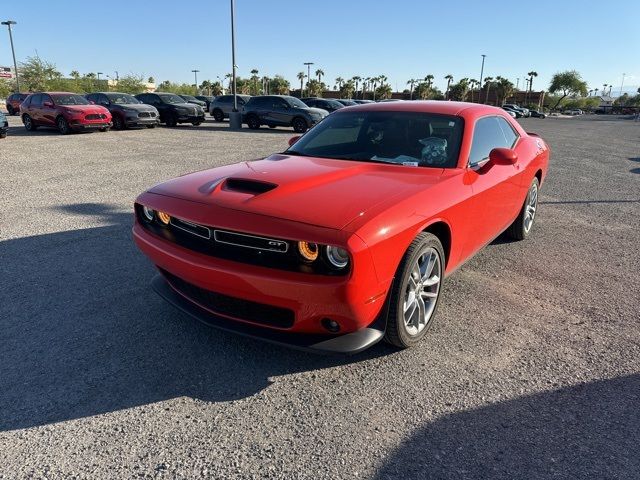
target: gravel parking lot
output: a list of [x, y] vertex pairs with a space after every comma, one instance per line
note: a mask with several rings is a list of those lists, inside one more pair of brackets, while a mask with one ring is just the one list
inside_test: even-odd
[[516, 244], [499, 239], [447, 280], [437, 322], [427, 340], [415, 349], [400, 352], [382, 344], [350, 358], [318, 357], [211, 330], [169, 307], [149, 288], [154, 268], [135, 248], [130, 234], [132, 203], [138, 193], [157, 182], [190, 171], [258, 157], [284, 149], [292, 130], [232, 131], [210, 120], [201, 125], [62, 136], [53, 131], [26, 132], [17, 117], [11, 117], [9, 137], [0, 141], [0, 267], [0, 478], [278, 478], [293, 479], [410, 478], [503, 479], [640, 478], [640, 151], [640, 124], [616, 118], [526, 119], [521, 124], [545, 137], [553, 151], [533, 238]]

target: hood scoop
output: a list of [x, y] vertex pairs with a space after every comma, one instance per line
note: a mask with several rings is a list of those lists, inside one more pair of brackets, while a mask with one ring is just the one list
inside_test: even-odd
[[249, 179], [237, 178], [227, 178], [222, 186], [223, 190], [243, 193], [257, 195], [265, 193], [275, 189], [278, 185], [273, 183]]

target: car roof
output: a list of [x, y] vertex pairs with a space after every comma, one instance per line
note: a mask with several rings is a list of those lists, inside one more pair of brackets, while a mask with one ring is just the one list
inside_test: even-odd
[[493, 106], [466, 102], [448, 101], [428, 100], [424, 101], [387, 102], [379, 103], [359, 104], [349, 107], [349, 111], [392, 111], [423, 112], [457, 116], [464, 112], [479, 115], [501, 112], [501, 109]]

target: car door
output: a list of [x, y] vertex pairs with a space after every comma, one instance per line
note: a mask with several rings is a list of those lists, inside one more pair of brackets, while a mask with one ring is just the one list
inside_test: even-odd
[[487, 116], [477, 120], [474, 126], [471, 149], [468, 161], [466, 181], [471, 185], [474, 199], [474, 211], [478, 213], [471, 220], [475, 225], [474, 238], [470, 238], [467, 244], [467, 255], [471, 255], [478, 249], [495, 238], [510, 225], [519, 211], [522, 202], [521, 193], [522, 189], [519, 175], [522, 170], [520, 160], [512, 165], [494, 165], [490, 163], [488, 158], [491, 150], [500, 147], [513, 149], [518, 153], [519, 136], [502, 116]]
[[46, 94], [42, 94], [42, 106], [40, 110], [40, 118], [39, 123], [43, 125], [50, 126], [55, 126], [58, 113], [56, 106], [52, 97]]
[[270, 123], [276, 125], [286, 126], [290, 125], [293, 118], [291, 106], [282, 98], [273, 98], [271, 109], [269, 112], [270, 121], [266, 123]]
[[41, 108], [42, 110], [42, 102], [43, 94], [37, 94], [33, 96], [26, 112], [31, 118], [35, 125], [43, 125]]

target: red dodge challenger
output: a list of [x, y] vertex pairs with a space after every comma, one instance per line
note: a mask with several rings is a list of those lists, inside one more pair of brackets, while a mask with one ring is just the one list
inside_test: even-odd
[[518, 241], [530, 236], [536, 213], [538, 192], [547, 172], [549, 148], [539, 136], [527, 133], [504, 110], [484, 105], [454, 102], [418, 101], [359, 105], [334, 112], [303, 136], [292, 138], [286, 151], [258, 160], [244, 162], [185, 175], [153, 187], [136, 198], [134, 236], [136, 243], [161, 272], [153, 281], [154, 289], [174, 306], [204, 322], [218, 328], [317, 352], [356, 353], [383, 339], [401, 348], [419, 343], [431, 325], [442, 293], [443, 279], [504, 231]]

